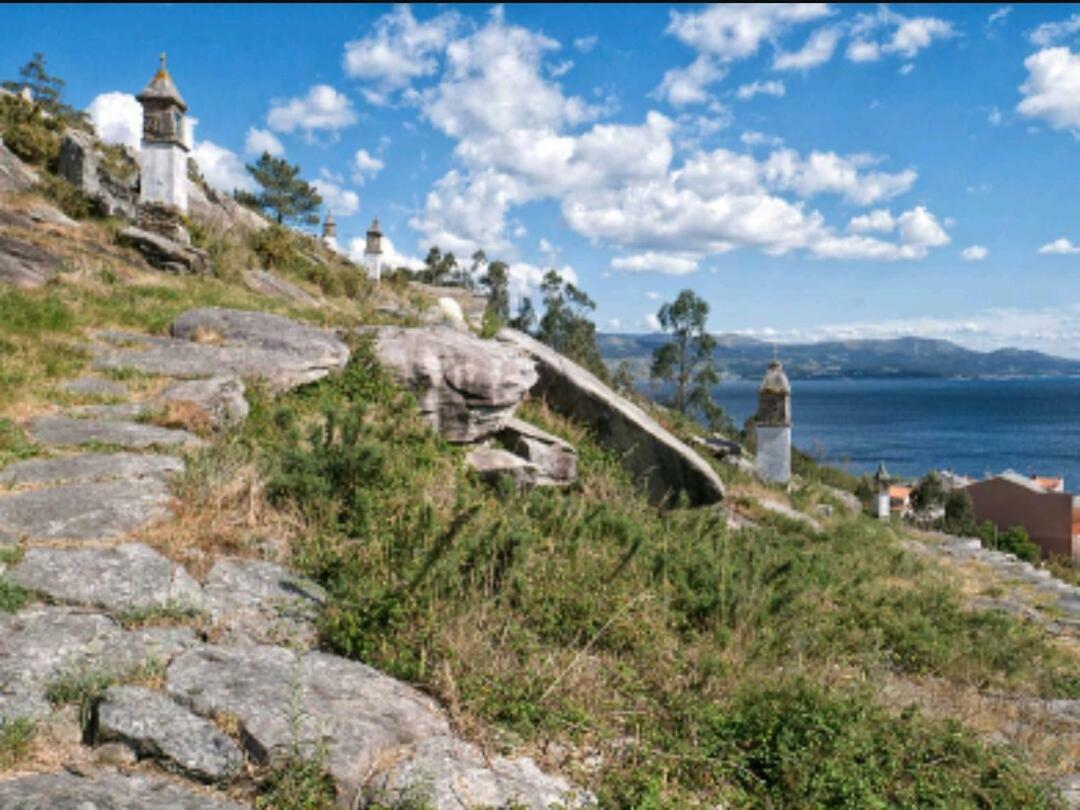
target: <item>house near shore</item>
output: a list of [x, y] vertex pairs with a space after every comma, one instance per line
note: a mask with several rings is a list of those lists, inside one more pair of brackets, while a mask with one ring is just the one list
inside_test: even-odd
[[1015, 526], [1024, 528], [1031, 540], [1039, 546], [1044, 557], [1059, 555], [1080, 562], [1080, 498], [1064, 491], [1064, 482], [1059, 479], [1046, 479], [1037, 476], [1027, 477], [1011, 471], [1006, 472], [969, 485], [966, 490], [970, 497], [977, 522], [991, 521], [1001, 532]]

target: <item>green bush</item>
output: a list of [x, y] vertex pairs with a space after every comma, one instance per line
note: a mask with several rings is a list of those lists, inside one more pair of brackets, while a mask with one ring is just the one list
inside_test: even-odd
[[21, 609], [25, 604], [28, 598], [26, 592], [20, 586], [1, 576], [0, 577], [0, 613], [14, 613]]
[[689, 719], [699, 736], [698, 753], [683, 765], [690, 778], [699, 779], [720, 775], [733, 781], [741, 794], [736, 803], [755, 806], [852, 808], [919, 807], [977, 808], [994, 807], [1051, 808], [1059, 805], [1048, 789], [1033, 785], [1023, 770], [1001, 753], [972, 741], [956, 724], [927, 722], [910, 711], [893, 717], [876, 707], [868, 694], [829, 693], [802, 680], [743, 687], [729, 707], [710, 706], [701, 716]]
[[0, 772], [15, 767], [27, 752], [35, 731], [34, 723], [30, 720], [25, 718], [14, 718], [12, 719], [0, 719]]
[[997, 535], [996, 548], [1001, 551], [1013, 554], [1022, 560], [1032, 563], [1037, 563], [1041, 556], [1041, 551], [1038, 545], [1031, 541], [1027, 532], [1023, 527], [1014, 526]]
[[81, 220], [99, 216], [100, 210], [98, 204], [79, 189], [62, 177], [43, 173], [37, 186], [37, 191], [52, 201], [63, 213], [74, 219]]

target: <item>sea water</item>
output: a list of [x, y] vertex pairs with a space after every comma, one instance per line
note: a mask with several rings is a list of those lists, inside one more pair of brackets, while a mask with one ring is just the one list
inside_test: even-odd
[[[1080, 493], [1080, 378], [1043, 378], [1035, 379], [969, 380], [912, 379], [894, 380], [792, 380], [793, 443], [826, 462], [857, 474], [872, 472], [881, 460], [895, 476], [916, 477], [931, 469], [948, 469], [977, 478], [1010, 468], [1020, 473], [1065, 476], [1067, 490]], [[756, 409], [757, 381], [731, 381], [715, 387], [715, 400], [741, 425]]]

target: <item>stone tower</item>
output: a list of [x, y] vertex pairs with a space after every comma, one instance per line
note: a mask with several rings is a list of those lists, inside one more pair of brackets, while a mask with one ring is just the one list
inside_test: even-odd
[[144, 90], [136, 96], [143, 109], [143, 132], [140, 156], [141, 184], [140, 205], [164, 205], [185, 214], [188, 210], [187, 165], [189, 146], [185, 140], [185, 127], [184, 116], [187, 106], [172, 81], [165, 64], [163, 53], [159, 69]]
[[370, 278], [377, 282], [380, 281], [383, 249], [382, 244], [382, 233], [376, 217], [366, 234], [366, 244], [364, 256], [364, 262]]
[[791, 410], [790, 406], [791, 388], [782, 365], [777, 359], [770, 364], [759, 389], [758, 410], [754, 418], [757, 449], [757, 472], [762, 479], [771, 483], [787, 484], [791, 477]]
[[322, 239], [325, 245], [337, 252], [338, 248], [336, 237], [336, 222], [333, 216], [332, 211], [328, 209], [323, 225], [323, 230]]

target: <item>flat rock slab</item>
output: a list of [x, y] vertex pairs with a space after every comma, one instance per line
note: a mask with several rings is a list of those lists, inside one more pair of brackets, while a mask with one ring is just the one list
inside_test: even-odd
[[522, 487], [536, 485], [540, 477], [540, 471], [536, 465], [504, 449], [488, 447], [478, 447], [469, 451], [465, 458], [466, 464], [478, 474], [484, 481], [492, 483], [505, 478]]
[[183, 472], [185, 463], [177, 457], [160, 455], [144, 455], [129, 453], [89, 453], [48, 459], [32, 459], [12, 464], [0, 471], [0, 483], [14, 486], [32, 484], [89, 482], [120, 479], [163, 478]]
[[0, 141], [0, 191], [13, 192], [29, 189], [38, 183], [40, 179], [37, 173], [15, 155]]
[[189, 311], [178, 318], [171, 327], [172, 339], [103, 331], [97, 336], [122, 347], [115, 349], [96, 349], [95, 369], [127, 369], [185, 379], [211, 378], [226, 375], [242, 378], [253, 377], [263, 379], [273, 391], [280, 392], [320, 379], [332, 371], [343, 368], [349, 357], [348, 347], [332, 333], [267, 313], [211, 308]]
[[78, 418], [128, 422], [136, 421], [152, 413], [153, 407], [146, 403], [118, 403], [116, 404], [107, 404], [76, 406], [69, 410], [69, 414]]
[[177, 653], [196, 642], [191, 628], [163, 627], [127, 631], [107, 616], [56, 606], [35, 606], [14, 614], [0, 614], [0, 722], [18, 717], [43, 718], [51, 712], [51, 706], [46, 696], [49, 684], [68, 673], [98, 673], [121, 676], [150, 661], [165, 665]]
[[575, 791], [566, 780], [544, 774], [531, 759], [486, 758], [476, 747], [453, 737], [432, 737], [402, 752], [393, 764], [374, 778], [368, 789], [369, 794], [385, 806], [402, 806], [409, 800], [425, 802], [422, 806], [445, 810], [478, 807], [511, 807], [532, 810], [547, 810], [552, 807], [575, 808], [593, 805], [592, 797]]
[[220, 376], [207, 379], [179, 381], [170, 385], [160, 396], [160, 401], [164, 403], [187, 403], [194, 406], [204, 414], [209, 422], [217, 426], [223, 426], [244, 421], [249, 413], [249, 406], [245, 396], [245, 386], [239, 378], [230, 376]]
[[635, 477], [645, 482], [651, 499], [655, 502], [665, 501], [684, 491], [692, 505], [706, 505], [721, 501], [724, 496], [724, 485], [715, 471], [707, 462], [638, 407], [619, 395], [594, 375], [549, 347], [523, 333], [510, 329], [502, 329], [497, 338], [508, 348], [513, 347], [535, 361], [539, 374], [538, 383], [532, 387], [532, 394], [544, 397], [553, 410], [592, 428], [600, 444], [617, 451], [623, 464]]
[[0, 234], [0, 283], [5, 283], [20, 289], [32, 289], [41, 287], [61, 271], [62, 263], [59, 258], [29, 242]]
[[577, 480], [577, 454], [575, 448], [567, 442], [529, 423], [515, 417], [509, 420], [503, 430], [498, 436], [498, 441], [507, 449], [534, 465], [538, 472], [535, 484], [543, 486], [568, 486]]
[[239, 640], [244, 639], [266, 643], [312, 646], [316, 638], [315, 621], [319, 609], [326, 601], [325, 591], [319, 586], [276, 564], [256, 560], [222, 559], [216, 562], [207, 577], [203, 587], [204, 607], [216, 623]]
[[243, 754], [237, 746], [211, 723], [183, 708], [161, 693], [146, 688], [131, 686], [119, 686], [108, 689], [97, 709], [97, 738], [103, 741], [120, 741], [132, 747], [139, 756], [160, 759], [184, 774], [204, 781], [223, 781], [236, 774], [243, 763]]
[[132, 480], [76, 483], [0, 496], [0, 529], [37, 539], [65, 539], [82, 540], [115, 538], [167, 516], [171, 495], [165, 483], [157, 478], [148, 477]]
[[504, 428], [517, 406], [538, 379], [534, 362], [522, 353], [502, 344], [448, 327], [401, 328], [384, 327], [376, 330], [376, 352], [380, 363], [416, 393], [422, 416], [450, 441], [462, 443], [474, 442], [495, 434]]
[[143, 544], [133, 543], [109, 548], [80, 548], [74, 549], [30, 548], [11, 573], [11, 578], [25, 589], [43, 593], [58, 602], [99, 607], [112, 611], [135, 611], [159, 608], [198, 609], [202, 603], [202, 589], [183, 567]]
[[94, 376], [84, 376], [60, 385], [60, 389], [69, 393], [84, 396], [111, 397], [126, 397], [128, 393], [127, 388], [121, 383]]
[[114, 445], [131, 449], [145, 449], [153, 447], [174, 447], [197, 444], [200, 439], [187, 431], [170, 429], [135, 422], [55, 417], [50, 416], [33, 419], [28, 428], [28, 433], [35, 442], [59, 446], [75, 446], [93, 444]]
[[0, 807], [12, 810], [245, 810], [244, 806], [224, 798], [184, 788], [162, 778], [137, 774], [127, 775], [107, 771], [83, 778], [67, 772], [36, 774], [0, 781]]
[[436, 704], [421, 693], [362, 664], [319, 652], [300, 654], [282, 647], [256, 646], [223, 647], [206, 645], [191, 649], [174, 660], [167, 670], [166, 690], [175, 699], [205, 717], [222, 711], [238, 719], [249, 755], [262, 763], [297, 743], [308, 748], [325, 741], [330, 772], [338, 787], [343, 806], [353, 807], [368, 776], [381, 756], [430, 737], [449, 735], [449, 724]]
[[299, 287], [266, 271], [258, 270], [252, 270], [243, 272], [243, 279], [246, 286], [254, 292], [298, 304], [302, 306], [315, 308], [319, 306], [319, 301], [307, 292]]

